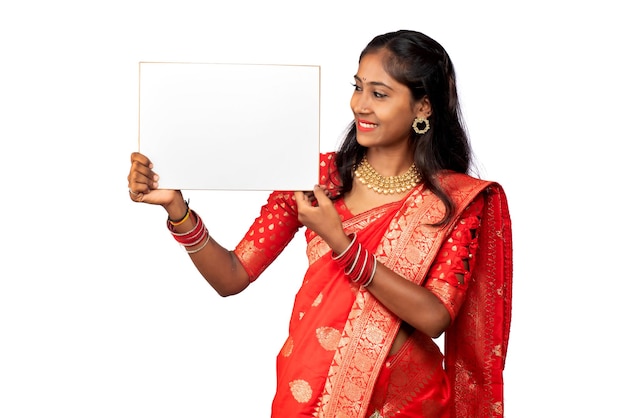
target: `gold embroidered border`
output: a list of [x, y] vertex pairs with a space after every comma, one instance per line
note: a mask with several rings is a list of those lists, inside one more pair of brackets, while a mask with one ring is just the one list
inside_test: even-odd
[[[369, 399], [380, 370], [399, 328], [400, 320], [383, 306], [365, 290], [360, 290], [348, 319], [330, 368], [319, 406], [314, 416], [318, 417], [347, 418], [362, 418], [367, 410]], [[416, 190], [407, 200], [390, 225], [376, 252], [377, 259], [388, 267], [414, 282], [421, 283], [441, 244], [453, 222], [445, 230], [428, 226], [441, 218], [444, 209], [438, 198], [431, 194]], [[459, 177], [452, 175], [446, 181], [453, 199], [457, 204], [457, 218], [461, 212], [488, 183], [480, 181], [474, 181], [469, 188], [460, 187], [464, 183], [454, 181]]]

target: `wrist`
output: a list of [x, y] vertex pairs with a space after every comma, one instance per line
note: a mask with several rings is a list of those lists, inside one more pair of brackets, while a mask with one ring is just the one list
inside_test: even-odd
[[173, 222], [180, 222], [188, 213], [189, 209], [188, 202], [183, 199], [182, 193], [178, 193], [176, 198], [170, 202], [162, 205], [166, 211], [168, 215], [168, 219]]
[[332, 252], [331, 257], [343, 269], [346, 276], [351, 282], [359, 286], [367, 287], [371, 284], [376, 272], [377, 262], [376, 258], [373, 253], [370, 253], [368, 249], [364, 248], [357, 238], [356, 233], [353, 233], [346, 237], [350, 242], [341, 253]]
[[195, 225], [189, 229], [192, 223], [187, 223], [183, 231], [177, 228], [175, 224], [168, 220], [167, 225], [168, 229], [176, 241], [191, 255], [199, 252], [206, 247], [210, 240], [210, 236], [207, 229], [202, 220], [195, 212], [188, 210], [183, 220], [181, 220], [179, 224], [185, 223], [190, 217], [193, 217], [195, 221]]
[[344, 254], [354, 243], [356, 236], [354, 233], [347, 235], [343, 233], [339, 236], [331, 243], [327, 242], [329, 246], [335, 255]]

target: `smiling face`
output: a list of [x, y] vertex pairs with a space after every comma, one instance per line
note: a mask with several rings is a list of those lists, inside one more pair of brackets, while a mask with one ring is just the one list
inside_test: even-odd
[[387, 56], [388, 52], [384, 50], [373, 52], [362, 56], [355, 79], [355, 89], [350, 102], [355, 119], [358, 143], [365, 147], [402, 147], [409, 148], [413, 120], [418, 116], [426, 117], [430, 115], [430, 108], [427, 98], [415, 102], [409, 89], [406, 85], [400, 83], [387, 73], [384, 67], [384, 61]]

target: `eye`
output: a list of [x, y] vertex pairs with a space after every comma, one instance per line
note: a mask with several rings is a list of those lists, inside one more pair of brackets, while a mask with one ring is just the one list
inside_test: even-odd
[[355, 90], [356, 91], [362, 91], [362, 88], [355, 83], [351, 83]]
[[374, 97], [379, 98], [384, 98], [388, 96], [386, 94], [374, 91], [373, 93]]

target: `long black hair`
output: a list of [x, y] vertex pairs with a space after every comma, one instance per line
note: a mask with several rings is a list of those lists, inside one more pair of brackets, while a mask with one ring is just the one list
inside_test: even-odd
[[[419, 32], [407, 30], [402, 30], [376, 36], [360, 54], [359, 61], [367, 54], [383, 50], [387, 52], [384, 64], [386, 71], [397, 81], [405, 85], [410, 89], [413, 99], [417, 101], [427, 96], [431, 105], [430, 128], [425, 134], [418, 134], [411, 130], [415, 164], [421, 176], [425, 187], [432, 191], [444, 204], [446, 211], [445, 216], [437, 225], [448, 223], [454, 210], [454, 204], [437, 180], [437, 174], [444, 170], [450, 170], [462, 173], [468, 173], [471, 163], [471, 151], [467, 134], [462, 119], [457, 93], [454, 67], [446, 51], [438, 42]], [[365, 154], [366, 148], [358, 144], [356, 137], [356, 126], [354, 120], [348, 128], [346, 135], [336, 155], [336, 159], [341, 195], [352, 190], [353, 172]]]

